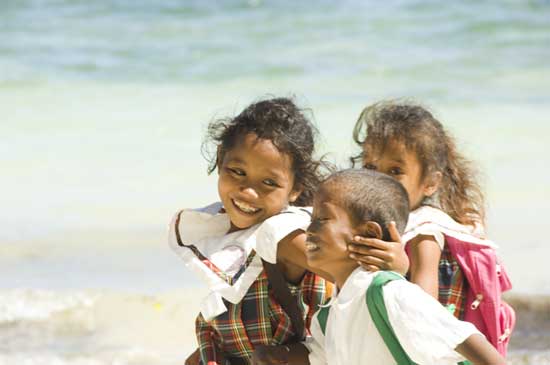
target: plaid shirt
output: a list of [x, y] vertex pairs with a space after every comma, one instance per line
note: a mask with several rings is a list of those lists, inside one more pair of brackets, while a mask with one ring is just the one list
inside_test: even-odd
[[[445, 244], [439, 263], [439, 289], [438, 298], [441, 304], [447, 307], [457, 318], [462, 320], [464, 317], [464, 311], [466, 303], [466, 296], [468, 288], [468, 284], [460, 267], [456, 259], [452, 256], [447, 244]], [[449, 306], [455, 307], [453, 311]]]
[[[290, 319], [276, 300], [269, 285], [266, 273], [262, 272], [251, 286], [242, 301], [236, 304], [225, 301], [228, 310], [210, 321], [205, 321], [201, 314], [196, 319], [196, 333], [201, 355], [202, 363], [210, 365], [218, 364], [222, 365], [222, 356], [240, 359], [249, 364], [255, 347], [259, 345], [278, 345], [288, 343], [294, 334]], [[305, 326], [308, 332], [313, 315], [317, 310], [319, 304], [323, 304], [331, 295], [332, 285], [313, 273], [307, 272], [299, 285], [288, 284], [292, 294], [297, 294], [304, 306], [300, 306], [304, 309]]]

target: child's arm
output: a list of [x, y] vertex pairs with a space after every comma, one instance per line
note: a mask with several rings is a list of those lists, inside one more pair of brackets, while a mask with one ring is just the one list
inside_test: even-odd
[[475, 365], [500, 365], [505, 364], [505, 360], [491, 344], [480, 334], [473, 334], [467, 338], [464, 342], [457, 346], [455, 350], [470, 361]]
[[429, 294], [436, 299], [438, 298], [439, 280], [438, 269], [439, 271], [439, 263], [441, 256], [441, 249], [433, 236], [423, 235], [418, 235], [410, 241], [409, 245], [410, 249], [410, 281], [418, 285]]
[[306, 270], [313, 272], [332, 282], [334, 281], [331, 275], [317, 268], [310, 267], [307, 262], [305, 244], [307, 236], [305, 232], [301, 230], [296, 230], [288, 235], [279, 242], [277, 249], [277, 264], [284, 274], [288, 282], [297, 283], [301, 281], [304, 275]]
[[[406, 273], [408, 268], [408, 258], [402, 247], [399, 234], [394, 224], [388, 227], [392, 238], [396, 242], [387, 242], [377, 239], [363, 238], [361, 242], [362, 247], [358, 248], [362, 253], [367, 253], [367, 258], [361, 258], [357, 257], [358, 262], [366, 260], [370, 268], [396, 271], [402, 273]], [[334, 281], [330, 274], [316, 268], [312, 268], [308, 265], [305, 252], [306, 233], [300, 230], [296, 230], [279, 242], [277, 252], [277, 260], [288, 281], [293, 282], [298, 282], [303, 276], [306, 269], [317, 274], [330, 281]], [[373, 247], [365, 247], [367, 245]]]
[[362, 237], [360, 236], [354, 237], [354, 242], [348, 246], [350, 253], [350, 257], [356, 260], [362, 266], [369, 271], [386, 270], [390, 270], [398, 272], [402, 274], [406, 274], [409, 268], [409, 260], [403, 248], [400, 235], [393, 221], [387, 227], [393, 242], [387, 242], [379, 239]]

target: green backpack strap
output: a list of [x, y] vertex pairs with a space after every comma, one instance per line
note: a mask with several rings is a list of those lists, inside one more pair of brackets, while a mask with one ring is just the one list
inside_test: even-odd
[[327, 323], [329, 312], [330, 307], [321, 307], [318, 311], [318, 313], [317, 318], [322, 332], [324, 336], [325, 335]]
[[384, 301], [383, 292], [383, 286], [389, 282], [395, 280], [405, 280], [402, 276], [396, 273], [388, 271], [383, 271], [376, 275], [367, 290], [366, 299], [368, 309], [374, 323], [385, 343], [398, 365], [416, 365], [409, 357], [404, 350], [398, 340], [389, 321], [387, 312]]

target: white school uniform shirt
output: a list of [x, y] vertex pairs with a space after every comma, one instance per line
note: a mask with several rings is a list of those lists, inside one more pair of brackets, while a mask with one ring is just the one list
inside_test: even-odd
[[[325, 335], [322, 333], [316, 313], [311, 326], [311, 336], [304, 343], [310, 352], [309, 359], [311, 365], [319, 365], [324, 364], [337, 365], [341, 364], [352, 365], [356, 364], [395, 365], [395, 361], [379, 333], [369, 313], [366, 301], [366, 291], [376, 274], [357, 268], [346, 281], [338, 294], [331, 300]], [[383, 287], [384, 299], [390, 323], [404, 350], [413, 361], [419, 364], [455, 365], [465, 359], [458, 353], [454, 349], [471, 335], [480, 333], [473, 325], [467, 322], [460, 321], [453, 316], [437, 301], [416, 285], [404, 280], [393, 280]]]
[[[242, 300], [263, 269], [262, 259], [270, 263], [277, 263], [277, 244], [289, 234], [297, 230], [305, 230], [310, 222], [310, 208], [286, 207], [282, 212], [246, 229], [227, 234], [231, 224], [228, 214], [219, 212], [223, 206], [219, 202], [200, 209], [184, 209], [175, 215], [169, 227], [169, 245], [183, 259], [186, 266], [207, 284], [209, 292], [200, 302], [200, 312], [207, 321], [227, 311], [224, 299], [235, 304]], [[219, 270], [213, 270], [212, 263]], [[226, 278], [232, 278], [231, 283]]]

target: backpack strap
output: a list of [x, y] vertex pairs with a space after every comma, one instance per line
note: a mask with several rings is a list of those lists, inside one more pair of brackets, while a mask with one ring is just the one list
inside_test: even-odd
[[302, 341], [304, 334], [304, 320], [296, 299], [291, 293], [286, 280], [281, 272], [277, 267], [276, 264], [269, 263], [262, 259], [262, 263], [267, 275], [267, 279], [273, 290], [273, 294], [284, 311], [289, 317], [295, 333], [293, 340], [297, 342]]
[[318, 310], [317, 319], [318, 321], [323, 335], [325, 335], [328, 318], [329, 312], [330, 307], [322, 307]]
[[416, 365], [408, 356], [402, 347], [397, 338], [390, 323], [384, 301], [383, 292], [383, 286], [389, 282], [395, 280], [404, 280], [403, 277], [393, 272], [387, 271], [383, 271], [376, 275], [367, 290], [366, 299], [369, 312], [377, 329], [398, 365]]

